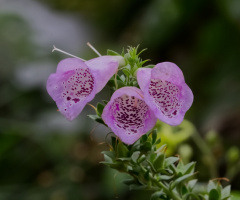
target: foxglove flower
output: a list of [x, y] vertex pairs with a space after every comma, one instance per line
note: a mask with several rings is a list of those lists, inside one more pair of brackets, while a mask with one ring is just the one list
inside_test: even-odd
[[121, 140], [123, 142], [127, 144], [132, 144], [148, 131], [153, 128], [157, 120], [152, 111], [149, 107], [145, 102], [143, 98], [143, 94], [141, 90], [135, 87], [124, 87], [115, 91], [107, 105], [105, 107], [102, 114], [102, 118], [104, 121]]
[[86, 104], [94, 98], [95, 94], [102, 90], [108, 81], [114, 74], [117, 70], [119, 64], [124, 59], [120, 56], [100, 56], [102, 57], [95, 58], [88, 61], [84, 62], [79, 59], [75, 58], [68, 58], [63, 60], [58, 64], [57, 68], [56, 73], [50, 75], [47, 82], [47, 90], [49, 94], [53, 99], [56, 103], [60, 111], [68, 120], [72, 120], [76, 118], [80, 113]]
[[146, 103], [153, 111], [156, 117], [160, 120], [170, 125], [179, 125], [182, 121], [187, 110], [191, 107], [193, 100], [193, 94], [191, 90], [185, 82], [183, 74], [179, 67], [173, 63], [169, 62], [164, 62], [156, 65], [153, 69], [147, 68], [139, 68], [137, 72], [137, 77], [138, 83], [140, 87], [144, 94], [144, 98]]

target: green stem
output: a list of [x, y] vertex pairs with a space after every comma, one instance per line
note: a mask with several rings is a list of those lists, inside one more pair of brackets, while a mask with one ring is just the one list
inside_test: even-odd
[[218, 177], [217, 171], [215, 165], [216, 167], [216, 160], [213, 154], [212, 153], [211, 149], [209, 147], [202, 137], [200, 136], [199, 132], [195, 130], [192, 136], [192, 138], [195, 143], [202, 152], [204, 156], [205, 155], [209, 156], [210, 159], [208, 160], [208, 164], [211, 178], [215, 178]]
[[174, 200], [183, 200], [179, 197], [172, 191], [168, 188], [161, 182], [157, 181], [156, 179], [152, 178], [152, 182], [158, 186], [159, 188], [163, 189], [164, 192], [170, 197]]

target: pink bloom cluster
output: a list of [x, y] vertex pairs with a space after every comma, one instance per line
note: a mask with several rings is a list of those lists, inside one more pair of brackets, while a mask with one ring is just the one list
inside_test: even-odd
[[[132, 144], [144, 134], [150, 130], [155, 126], [157, 119], [174, 126], [179, 125], [182, 121], [187, 110], [191, 107], [193, 100], [193, 94], [191, 90], [185, 82], [183, 74], [179, 67], [173, 63], [169, 62], [164, 62], [156, 65], [153, 69], [147, 68], [139, 68], [137, 72], [137, 79], [140, 89], [135, 87], [124, 87], [119, 89], [114, 92], [110, 100], [103, 110], [102, 119], [123, 142], [127, 144]], [[51, 74], [47, 82], [47, 91], [56, 103], [60, 111], [67, 119], [72, 120], [78, 116], [86, 104], [94, 98], [95, 94], [102, 90], [108, 81], [116, 72], [120, 63], [124, 60], [119, 56], [102, 56], [85, 62], [75, 58], [69, 58], [62, 61], [58, 64], [56, 73]]]

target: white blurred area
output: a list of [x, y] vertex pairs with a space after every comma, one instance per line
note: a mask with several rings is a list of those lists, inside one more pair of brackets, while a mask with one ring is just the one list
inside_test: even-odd
[[28, 22], [34, 32], [33, 38], [36, 43], [47, 50], [51, 50], [54, 44], [60, 48], [64, 48], [69, 51], [81, 53], [85, 47], [82, 46], [93, 39], [93, 33], [92, 27], [83, 20], [78, 16], [77, 17], [71, 14], [61, 12], [61, 13], [50, 9], [43, 4], [33, 0], [0, 0], [0, 13], [10, 13], [19, 14], [22, 18]]
[[[89, 47], [85, 44], [88, 42], [95, 41], [94, 36], [98, 32], [91, 25], [91, 24], [83, 19], [77, 14], [73, 14], [55, 11], [37, 1], [31, 0], [0, 0], [0, 15], [8, 14], [19, 15], [29, 26], [32, 32], [30, 39], [35, 46], [34, 53], [37, 54], [37, 59], [29, 59], [17, 62], [17, 64], [13, 69], [13, 78], [11, 81], [16, 87], [24, 91], [30, 90], [36, 88], [42, 88], [47, 100], [53, 105], [52, 109], [42, 111], [39, 115], [39, 119], [31, 125], [36, 134], [49, 134], [56, 131], [60, 133], [67, 134], [74, 132], [82, 132], [83, 128], [87, 132], [92, 132], [96, 124], [91, 119], [86, 116], [88, 114], [94, 114], [93, 110], [87, 105], [78, 118], [71, 122], [67, 121], [57, 110], [55, 103], [48, 95], [46, 89], [46, 82], [49, 75], [55, 72], [58, 63], [52, 54], [62, 54], [58, 52], [52, 53], [53, 45], [70, 53], [78, 56], [81, 55], [86, 55], [85, 50]], [[101, 125], [92, 134], [93, 137], [100, 141], [102, 141], [107, 130]], [[69, 56], [62, 55], [62, 59]], [[99, 100], [101, 100], [97, 98], [93, 103]], [[17, 29], [15, 34], [19, 33]]]

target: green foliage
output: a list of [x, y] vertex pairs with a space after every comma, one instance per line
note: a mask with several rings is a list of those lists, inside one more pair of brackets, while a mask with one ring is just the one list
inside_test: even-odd
[[196, 173], [195, 170], [195, 166], [196, 162], [191, 162], [185, 165], [179, 157], [166, 157], [166, 145], [163, 145], [158, 148], [159, 140], [156, 140], [156, 130], [142, 136], [137, 142], [132, 145], [126, 145], [114, 137], [111, 138], [111, 151], [103, 151], [105, 161], [102, 163], [112, 168], [130, 175], [133, 179], [128, 179], [122, 182], [128, 185], [130, 190], [148, 190], [152, 191], [151, 200], [165, 199], [182, 200], [229, 200], [231, 195], [230, 192], [231, 187], [227, 185], [224, 189], [219, 182], [210, 181], [207, 187], [202, 191], [198, 191], [198, 184], [196, 179], [194, 179]]

